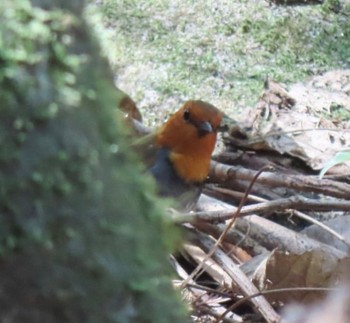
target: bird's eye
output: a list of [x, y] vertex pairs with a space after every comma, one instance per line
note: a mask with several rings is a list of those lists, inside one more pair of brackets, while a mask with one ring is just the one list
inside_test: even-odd
[[186, 109], [183, 114], [183, 118], [185, 121], [189, 121], [190, 119], [190, 114], [189, 110]]

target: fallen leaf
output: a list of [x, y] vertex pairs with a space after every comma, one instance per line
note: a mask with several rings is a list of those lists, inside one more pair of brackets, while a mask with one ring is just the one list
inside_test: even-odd
[[[294, 84], [288, 93], [281, 84], [268, 80], [266, 88], [255, 108], [248, 111], [245, 123], [248, 129], [247, 134], [246, 147], [252, 149], [273, 151], [295, 157], [303, 161], [314, 170], [320, 170], [340, 151], [350, 146], [350, 132], [349, 128], [350, 110], [350, 92], [346, 90], [350, 83], [350, 70], [346, 70], [331, 74], [326, 74], [310, 80], [307, 84]], [[350, 172], [350, 161], [343, 160], [344, 164], [340, 167], [331, 168], [331, 173], [335, 174]], [[336, 89], [327, 89], [327, 80], [333, 76], [338, 80]]]
[[[290, 254], [280, 251], [274, 251], [263, 265], [257, 270], [254, 281], [256, 285], [265, 290], [269, 290], [296, 287], [336, 287], [349, 276], [350, 257], [346, 257], [341, 259], [322, 250], [314, 250], [300, 254]], [[287, 303], [294, 301], [304, 303], [309, 303], [321, 299], [325, 296], [325, 292], [315, 291], [285, 291], [285, 292], [269, 294], [265, 297], [270, 301], [277, 301]]]

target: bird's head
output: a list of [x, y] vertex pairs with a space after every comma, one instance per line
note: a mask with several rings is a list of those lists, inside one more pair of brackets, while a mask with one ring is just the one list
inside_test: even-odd
[[156, 140], [158, 147], [170, 149], [170, 159], [173, 163], [178, 174], [187, 182], [201, 182], [205, 180], [208, 174], [211, 155], [214, 149], [217, 135], [217, 131], [221, 123], [222, 115], [220, 111], [211, 104], [198, 100], [189, 100], [174, 114], [168, 120], [157, 132]]

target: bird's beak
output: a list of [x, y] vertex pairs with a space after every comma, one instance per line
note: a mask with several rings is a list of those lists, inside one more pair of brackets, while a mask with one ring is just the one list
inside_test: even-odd
[[202, 136], [209, 133], [213, 132], [213, 128], [211, 124], [207, 121], [203, 122], [201, 122], [198, 126], [199, 135]]

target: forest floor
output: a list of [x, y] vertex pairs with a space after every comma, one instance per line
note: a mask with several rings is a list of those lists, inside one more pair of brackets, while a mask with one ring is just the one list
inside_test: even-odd
[[[274, 322], [285, 309], [282, 305], [297, 301], [305, 303], [321, 299], [320, 290], [309, 292], [294, 291], [295, 287], [302, 288], [334, 286], [349, 269], [350, 224], [350, 161], [332, 168], [322, 180], [317, 174], [340, 151], [350, 147], [350, 1], [325, 0], [322, 5], [280, 6], [268, 1], [232, 1], [132, 0], [91, 0], [86, 13], [113, 68], [116, 86], [132, 96], [141, 111], [146, 125], [153, 127], [161, 123], [187, 99], [201, 99], [214, 104], [226, 114], [227, 131], [219, 136], [225, 150], [216, 152], [210, 175], [211, 184], [207, 185], [198, 205], [199, 212], [173, 219], [179, 223], [192, 222], [197, 240], [184, 243], [184, 258], [172, 258], [178, 275], [182, 279], [183, 293], [192, 307], [194, 322], [218, 322], [225, 317], [228, 322]], [[340, 323], [349, 322], [345, 309], [349, 307], [350, 289], [343, 295], [334, 296], [338, 307], [330, 301], [323, 307], [301, 309], [289, 308], [286, 322], [309, 322], [316, 323], [336, 321]], [[234, 309], [243, 297], [258, 293], [257, 286], [262, 290], [290, 288], [294, 289], [250, 299], [250, 307], [239, 311]], [[197, 265], [206, 272], [194, 278]], [[245, 201], [244, 197], [252, 181], [256, 181]], [[237, 206], [244, 199], [244, 207], [237, 210]], [[213, 246], [213, 238], [220, 242]], [[274, 170], [266, 169], [266, 165], [272, 166]]]
[[104, 52], [108, 57], [114, 69], [116, 85], [126, 92], [134, 99], [149, 125], [159, 124], [184, 101], [192, 98], [205, 100], [215, 105], [233, 118], [238, 117], [246, 107], [252, 107], [257, 101], [263, 89], [263, 82], [268, 77], [287, 86], [297, 82], [306, 81], [311, 77], [335, 69], [350, 68], [350, 25], [349, 21], [350, 1], [325, 1], [323, 5], [299, 6], [281, 6], [272, 4], [268, 1], [220, 1], [206, 0], [202, 1], [162, 0], [101, 0], [92, 2], [87, 10], [87, 14], [102, 42]]

